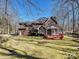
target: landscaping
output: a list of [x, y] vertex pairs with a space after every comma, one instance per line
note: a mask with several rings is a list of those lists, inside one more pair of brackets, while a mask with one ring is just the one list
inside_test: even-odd
[[0, 59], [79, 59], [79, 49], [76, 47], [79, 47], [79, 43], [75, 42], [72, 37], [65, 36], [63, 40], [49, 40], [45, 39], [41, 36], [11, 36], [6, 38], [9, 39], [5, 42], [1, 44], [0, 51]]

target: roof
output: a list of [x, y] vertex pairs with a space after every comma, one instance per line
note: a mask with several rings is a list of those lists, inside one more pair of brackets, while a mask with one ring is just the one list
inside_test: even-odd
[[32, 23], [30, 22], [23, 22], [19, 23], [19, 25], [31, 26]]
[[58, 24], [55, 17], [50, 17], [50, 19], [51, 19], [57, 24]]
[[43, 25], [46, 21], [50, 19], [54, 21], [56, 25], [57, 24], [58, 24], [56, 20], [55, 21], [56, 18], [55, 17], [51, 17], [47, 18], [45, 17], [41, 17], [43, 18], [40, 18], [34, 21], [30, 22], [23, 22], [19, 23], [19, 25], [32, 26], [33, 24], [36, 25]]
[[56, 25], [57, 24], [58, 24], [56, 20], [56, 17], [52, 17], [46, 18], [47, 17], [43, 17], [38, 19], [37, 20], [32, 22], [34, 24], [43, 24], [48, 20], [50, 19], [54, 21]]
[[43, 25], [43, 23], [32, 23], [32, 25]]
[[49, 19], [45, 17], [41, 17], [43, 18], [40, 18], [32, 22], [33, 23], [41, 23], [42, 24], [48, 20]]

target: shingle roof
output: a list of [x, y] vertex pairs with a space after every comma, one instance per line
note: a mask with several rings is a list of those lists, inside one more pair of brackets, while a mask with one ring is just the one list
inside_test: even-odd
[[[39, 24], [40, 25], [44, 24], [49, 18], [43, 17], [41, 18], [40, 18], [34, 21], [30, 22], [23, 22], [18, 24], [21, 25], [26, 25], [26, 26], [35, 24], [35, 25]], [[51, 21], [52, 20], [57, 24], [58, 24], [54, 17], [50, 17]]]
[[47, 20], [49, 19], [45, 17], [41, 17], [43, 18], [40, 18], [32, 22], [33, 23], [43, 23]]

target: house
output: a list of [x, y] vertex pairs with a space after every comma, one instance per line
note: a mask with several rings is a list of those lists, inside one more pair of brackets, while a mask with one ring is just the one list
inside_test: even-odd
[[60, 27], [59, 24], [57, 22], [55, 17], [51, 17], [47, 18], [43, 18], [29, 23], [30, 22], [26, 23], [19, 23], [20, 27], [18, 28], [19, 34], [20, 35], [40, 35], [51, 36], [59, 32], [63, 32], [62, 31], [61, 25]]
[[19, 27], [20, 26], [18, 29], [19, 35], [29, 35], [30, 33], [29, 32], [32, 27], [32, 25], [27, 23], [19, 23]]

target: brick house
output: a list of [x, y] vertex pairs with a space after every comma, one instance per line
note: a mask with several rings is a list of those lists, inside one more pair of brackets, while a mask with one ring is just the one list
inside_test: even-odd
[[[41, 20], [34, 21], [29, 23], [19, 23], [20, 27], [18, 28], [19, 34], [20, 35], [52, 35], [61, 31], [62, 31], [61, 25], [60, 27], [56, 20], [57, 19], [53, 17], [49, 17], [49, 18]], [[57, 31], [57, 29], [58, 29], [58, 30]]]

